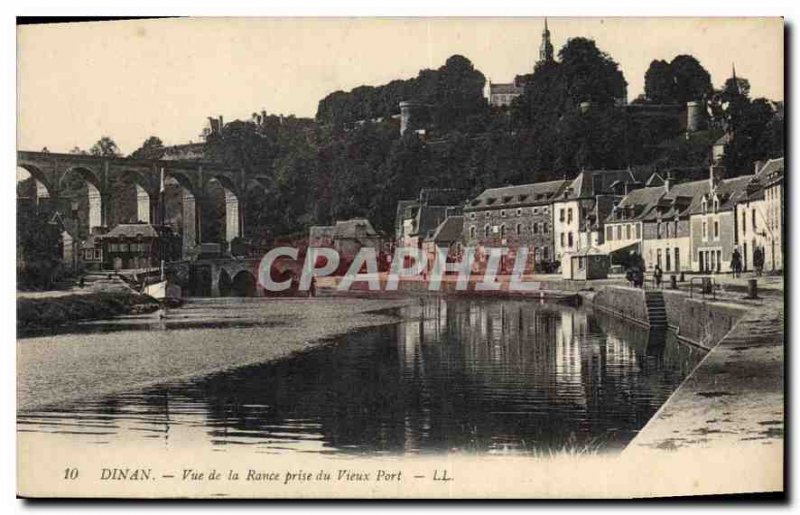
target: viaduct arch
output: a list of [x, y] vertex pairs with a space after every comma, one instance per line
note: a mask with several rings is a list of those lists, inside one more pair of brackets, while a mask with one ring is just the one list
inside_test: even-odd
[[135, 185], [136, 199], [136, 215], [139, 220], [155, 223], [159, 209], [159, 193], [161, 186], [161, 173], [177, 182], [182, 191], [182, 228], [184, 257], [188, 257], [203, 240], [201, 203], [208, 198], [209, 186], [216, 183], [223, 187], [225, 203], [225, 241], [229, 242], [235, 238], [242, 236], [246, 214], [245, 193], [254, 187], [263, 187], [267, 182], [267, 175], [247, 173], [242, 169], [232, 169], [213, 162], [197, 160], [146, 160], [129, 158], [27, 151], [20, 149], [17, 153], [17, 165], [27, 171], [36, 183], [37, 199], [47, 199], [55, 209], [68, 216], [70, 210], [65, 204], [69, 199], [61, 197], [71, 177], [79, 177], [87, 186], [89, 197], [89, 229], [106, 226], [108, 222], [108, 215], [115, 207], [111, 198], [110, 183], [114, 177], [125, 177]]

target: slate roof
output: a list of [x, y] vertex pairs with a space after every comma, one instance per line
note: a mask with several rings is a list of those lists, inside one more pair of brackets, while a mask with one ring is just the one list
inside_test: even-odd
[[[701, 212], [702, 200], [703, 196], [709, 193], [710, 187], [709, 180], [702, 180], [674, 184], [667, 193], [664, 186], [640, 188], [631, 192], [622, 199], [618, 205], [616, 217], [613, 212], [607, 217], [606, 222], [631, 221], [652, 221], [657, 220], [659, 216], [663, 219], [672, 219], [676, 217], [687, 216], [696, 212]], [[621, 209], [626, 207], [632, 208], [632, 212], [624, 218], [620, 217]], [[725, 187], [730, 188], [736, 184], [731, 183]]]
[[452, 216], [445, 219], [435, 230], [432, 237], [433, 241], [437, 243], [450, 243], [460, 239], [463, 231], [464, 217], [462, 216]]
[[664, 186], [654, 186], [641, 188], [631, 191], [628, 195], [624, 196], [617, 206], [607, 218], [607, 222], [641, 220], [654, 208], [665, 195], [665, 190]]
[[[634, 171], [632, 170], [586, 170], [581, 172], [572, 182], [567, 188], [566, 200], [573, 200], [593, 197], [599, 194], [612, 192], [611, 184], [642, 184], [646, 178], [650, 176], [650, 171], [643, 169]], [[599, 177], [599, 191], [594, 191], [595, 187], [595, 177]]]
[[104, 234], [96, 236], [96, 239], [104, 239], [124, 237], [127, 238], [136, 238], [140, 236], [147, 238], [156, 238], [159, 236], [157, 231], [152, 224], [137, 223], [135, 224], [119, 224], [108, 232]]
[[557, 180], [552, 181], [487, 189], [467, 204], [465, 210], [492, 208], [513, 208], [524, 205], [531, 205], [550, 202], [558, 196], [570, 181], [566, 180]]
[[420, 206], [416, 218], [415, 230], [412, 234], [419, 235], [426, 238], [432, 235], [440, 223], [447, 218], [448, 212], [453, 206]]
[[378, 235], [369, 221], [363, 218], [357, 218], [343, 221], [337, 221], [334, 227], [333, 234], [334, 238], [339, 239], [355, 239], [363, 237], [373, 237]]

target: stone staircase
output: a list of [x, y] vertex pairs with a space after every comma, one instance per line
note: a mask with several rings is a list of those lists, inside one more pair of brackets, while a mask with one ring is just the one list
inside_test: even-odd
[[663, 293], [659, 290], [645, 290], [645, 299], [649, 324], [651, 328], [667, 328], [667, 319]]

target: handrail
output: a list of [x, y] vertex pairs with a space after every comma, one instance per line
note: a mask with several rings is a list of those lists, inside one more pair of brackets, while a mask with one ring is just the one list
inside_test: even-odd
[[699, 281], [698, 283], [700, 286], [700, 293], [704, 299], [708, 294], [703, 286], [707, 283], [710, 284], [710, 289], [713, 300], [716, 300], [716, 292], [717, 286], [716, 282], [712, 277], [708, 276], [690, 277], [690, 298], [693, 298], [694, 287], [695, 281]]

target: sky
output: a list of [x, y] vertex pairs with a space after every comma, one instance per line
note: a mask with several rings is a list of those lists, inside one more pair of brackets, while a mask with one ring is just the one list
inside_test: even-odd
[[[330, 92], [413, 77], [423, 68], [439, 68], [451, 54], [465, 55], [491, 82], [509, 82], [515, 75], [530, 72], [537, 58], [543, 23], [542, 18], [411, 18], [403, 19], [347, 18], [190, 18], [18, 26], [18, 149], [66, 152], [77, 146], [86, 150], [104, 134], [115, 140], [124, 154], [134, 151], [149, 135], [159, 136], [167, 145], [196, 142], [208, 116], [223, 116], [224, 120], [247, 119], [255, 112], [314, 117], [318, 101]], [[588, 37], [619, 63], [627, 81], [629, 101], [642, 93], [645, 70], [653, 59], [671, 60], [677, 54], [693, 54], [709, 72], [716, 87], [729, 77], [734, 63], [738, 75], [751, 81], [751, 96], [783, 101], [783, 20], [776, 18], [548, 18], [552, 42], [557, 52], [570, 37]]]

